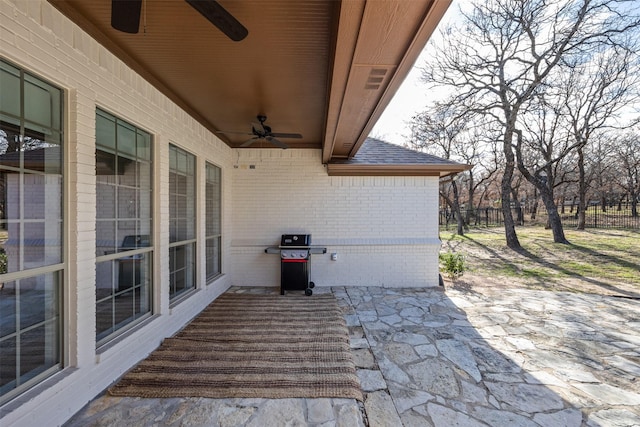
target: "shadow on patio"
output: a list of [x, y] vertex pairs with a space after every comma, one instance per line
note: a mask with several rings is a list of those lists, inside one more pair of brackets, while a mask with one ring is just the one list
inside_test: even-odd
[[[332, 425], [409, 426], [623, 426], [640, 425], [640, 351], [640, 308], [634, 301], [600, 296], [513, 289], [505, 291], [480, 293], [437, 289], [334, 288], [317, 288], [317, 292], [334, 292], [344, 310], [359, 378], [366, 395], [364, 406], [352, 399], [151, 399], [99, 397], [66, 425], [72, 426], [133, 424], [138, 425], [278, 426], [283, 425], [318, 426]], [[241, 288], [233, 288], [230, 292], [247, 292]]]

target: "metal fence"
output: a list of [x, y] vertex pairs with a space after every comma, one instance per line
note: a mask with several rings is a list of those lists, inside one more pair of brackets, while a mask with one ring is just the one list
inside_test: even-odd
[[[614, 229], [625, 229], [640, 230], [640, 216], [632, 216], [631, 205], [616, 205], [611, 207], [607, 206], [603, 212], [601, 205], [590, 205], [585, 212], [585, 228]], [[504, 222], [502, 208], [478, 208], [463, 210], [462, 214], [466, 225], [474, 227], [485, 227], [502, 226]], [[545, 224], [547, 220], [547, 214], [543, 207], [539, 207], [534, 220], [529, 209], [523, 207], [520, 211], [512, 207], [512, 215], [517, 225]], [[563, 211], [562, 207], [558, 207], [564, 228], [577, 227], [578, 221], [577, 207], [565, 206]], [[457, 224], [457, 219], [454, 213], [448, 209], [440, 209], [439, 218], [439, 225], [446, 229], [455, 228]]]

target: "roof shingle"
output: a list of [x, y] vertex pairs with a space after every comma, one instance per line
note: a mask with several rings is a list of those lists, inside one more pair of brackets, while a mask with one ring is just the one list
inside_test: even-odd
[[435, 175], [444, 176], [460, 172], [469, 169], [469, 165], [460, 163], [396, 145], [369, 136], [353, 158], [347, 159], [334, 159], [328, 165], [329, 175], [336, 175]]

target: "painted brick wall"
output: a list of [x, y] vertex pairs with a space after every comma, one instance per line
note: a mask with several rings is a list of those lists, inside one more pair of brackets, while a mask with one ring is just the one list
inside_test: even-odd
[[[437, 226], [438, 179], [434, 177], [330, 177], [321, 163], [321, 150], [241, 150], [233, 170], [233, 203], [232, 278], [234, 285], [254, 285], [279, 286], [280, 266], [278, 255], [264, 253], [265, 246], [278, 245], [281, 234], [290, 233], [312, 234], [312, 244], [326, 246], [328, 254], [312, 256], [310, 277], [319, 286], [344, 285], [367, 285], [393, 287], [408, 286], [436, 286], [438, 282], [438, 262], [437, 255], [440, 245]], [[329, 260], [332, 251], [338, 254], [337, 262]]]

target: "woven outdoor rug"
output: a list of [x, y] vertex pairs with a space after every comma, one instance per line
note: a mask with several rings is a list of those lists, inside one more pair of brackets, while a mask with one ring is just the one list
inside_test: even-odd
[[176, 336], [164, 340], [160, 347], [128, 373], [115, 385], [108, 390], [111, 395], [154, 398], [179, 397], [238, 398], [354, 398], [362, 401], [363, 397], [350, 351], [348, 330], [335, 297], [331, 294], [320, 294], [309, 297], [302, 295], [267, 295], [226, 293], [218, 298]]

